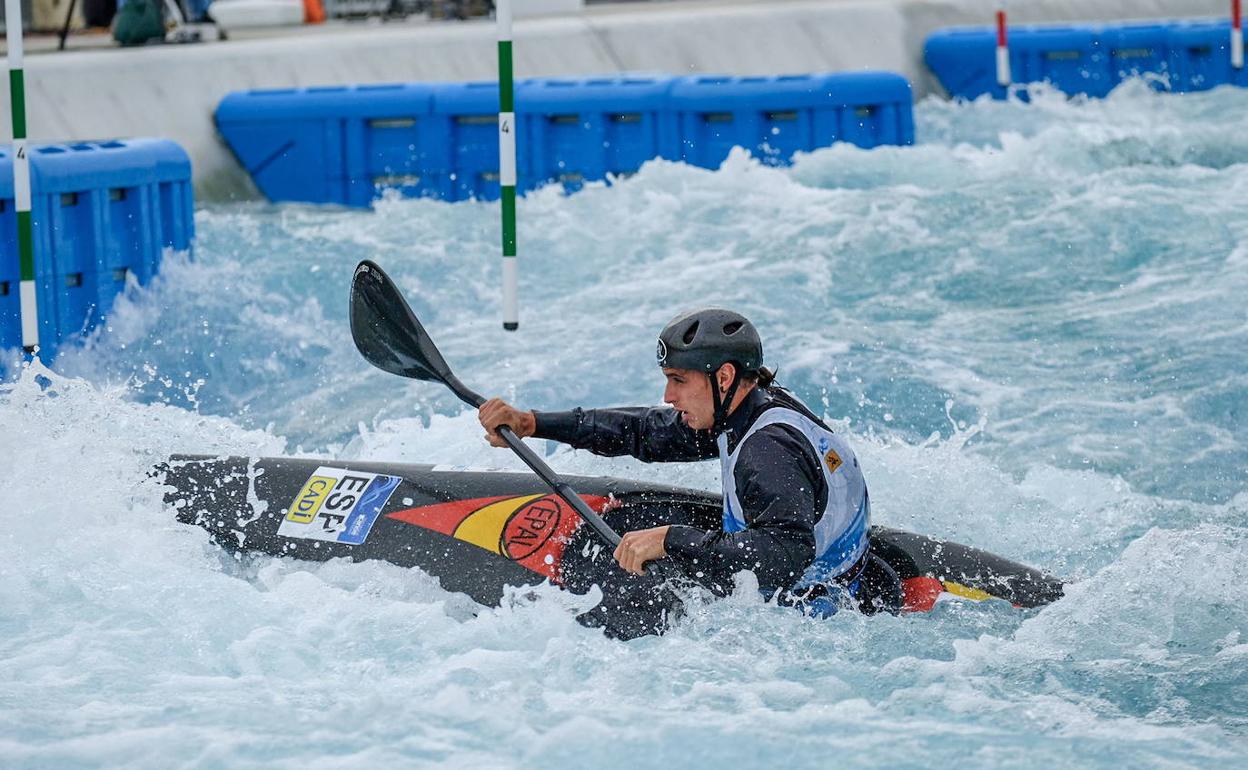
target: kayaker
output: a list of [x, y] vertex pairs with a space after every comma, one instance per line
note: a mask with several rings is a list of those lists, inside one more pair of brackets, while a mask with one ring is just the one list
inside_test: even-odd
[[495, 397], [482, 405], [478, 415], [492, 446], [507, 446], [495, 429], [508, 424], [518, 436], [552, 439], [605, 456], [630, 455], [646, 462], [697, 461], [720, 457], [724, 502], [722, 530], [709, 532], [685, 525], [662, 526], [625, 533], [613, 556], [624, 570], [641, 575], [645, 562], [668, 557], [690, 578], [721, 596], [731, 592], [737, 572], [753, 571], [763, 592], [814, 614], [827, 615], [848, 602], [868, 613], [899, 610], [901, 602], [900, 582], [890, 566], [871, 553], [868, 535], [871, 506], [864, 478], [853, 450], [790, 392], [774, 383], [774, 373], [764, 366], [761, 337], [749, 319], [728, 309], [704, 308], [680, 314], [666, 325], [658, 337], [657, 361], [666, 379], [664, 402], [670, 406], [538, 412], [520, 410]]

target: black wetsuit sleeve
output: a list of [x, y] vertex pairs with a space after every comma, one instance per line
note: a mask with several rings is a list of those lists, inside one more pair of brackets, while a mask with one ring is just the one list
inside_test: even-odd
[[669, 407], [632, 407], [622, 408], [585, 410], [579, 408], [565, 412], [535, 412], [536, 437], [559, 441], [604, 456], [630, 455], [645, 462], [691, 461], [710, 459], [717, 456], [716, 444], [709, 431], [693, 430], [680, 421], [679, 412]]
[[787, 426], [773, 425], [761, 429], [744, 443], [733, 474], [747, 528], [739, 533], [708, 532], [684, 525], [671, 526], [665, 540], [665, 550], [686, 575], [720, 595], [732, 592], [734, 575], [744, 569], [754, 572], [765, 592], [793, 586], [813, 561], [815, 553], [814, 527], [827, 501], [826, 483], [810, 443]]

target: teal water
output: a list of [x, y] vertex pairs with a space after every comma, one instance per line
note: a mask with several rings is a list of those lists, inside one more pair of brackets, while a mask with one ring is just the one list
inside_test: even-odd
[[[1174, 97], [1130, 83], [1102, 102], [1068, 101], [1037, 90], [1031, 103], [919, 104], [917, 147], [821, 150], [779, 170], [735, 154], [716, 172], [654, 162], [632, 178], [567, 197], [548, 189], [520, 202], [521, 331], [500, 331], [497, 206], [392, 200], [370, 213], [252, 204], [202, 208], [195, 262], [173, 257], [157, 284], [124, 297], [105, 331], [52, 366], [0, 385], [0, 522], [0, 765], [22, 767], [708, 767], [1204, 767], [1248, 764], [1248, 205], [1248, 92], [1229, 89]], [[925, 616], [814, 621], [759, 602], [751, 592], [699, 608], [668, 636], [618, 644], [574, 623], [575, 601], [552, 590], [483, 611], [418, 571], [380, 565], [228, 559], [200, 531], [174, 523], [146, 469], [167, 452], [310, 455], [520, 468], [516, 460], [483, 444], [473, 416], [441, 389], [373, 371], [353, 350], [345, 317], [350, 272], [361, 257], [376, 260], [395, 277], [465, 383], [536, 409], [659, 402], [662, 384], [652, 360], [655, 331], [680, 308], [710, 302], [739, 308], [758, 323], [781, 380], [850, 435], [867, 473], [877, 522], [973, 543], [1072, 579], [1067, 597], [1040, 612], [951, 601]], [[637, 477], [716, 489], [716, 464], [649, 466], [541, 445], [557, 471]]]

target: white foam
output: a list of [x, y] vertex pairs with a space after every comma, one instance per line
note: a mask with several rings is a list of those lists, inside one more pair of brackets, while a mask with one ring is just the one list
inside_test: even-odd
[[[34, 367], [0, 389], [0, 682], [0, 755], [17, 766], [557, 766], [858, 765], [1007, 766], [1242, 765], [1243, 688], [1244, 382], [1233, 352], [1245, 348], [1244, 295], [1244, 101], [1232, 90], [1161, 98], [1131, 84], [1099, 103], [1031, 90], [1031, 103], [920, 104], [921, 145], [865, 151], [838, 145], [775, 169], [736, 152], [715, 172], [663, 162], [568, 198], [549, 188], [520, 201], [521, 330], [500, 332], [497, 204], [387, 199], [373, 213], [248, 205], [200, 211], [196, 261], [172, 259], [154, 287], [127, 291], [103, 332], [47, 370]], [[876, 522], [960, 540], [1076, 579], [1065, 598], [1041, 612], [950, 600], [925, 617], [808, 619], [743, 589], [726, 602], [693, 602], [671, 635], [619, 644], [575, 623], [578, 602], [545, 586], [487, 610], [442, 590], [430, 575], [389, 565], [225, 557], [198, 528], [177, 524], [147, 470], [169, 452], [312, 455], [524, 470], [508, 451], [487, 447], [473, 413], [443, 388], [370, 370], [349, 340], [346, 287], [358, 259], [373, 258], [391, 272], [459, 376], [473, 388], [537, 409], [659, 403], [663, 382], [653, 363], [653, 333], [682, 306], [713, 303], [740, 307], [763, 329], [769, 364], [856, 447], [870, 485]], [[560, 473], [630, 477], [715, 490], [716, 463], [653, 465], [532, 443]]]

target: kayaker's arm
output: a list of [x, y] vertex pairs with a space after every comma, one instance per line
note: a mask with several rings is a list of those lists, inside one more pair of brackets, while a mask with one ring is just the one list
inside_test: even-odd
[[716, 444], [708, 431], [696, 431], [683, 424], [677, 411], [668, 407], [631, 407], [587, 410], [578, 408], [565, 412], [534, 412], [536, 422], [534, 436], [558, 441], [605, 456], [630, 455], [645, 462], [689, 461], [710, 459], [717, 456]]
[[743, 447], [735, 471], [736, 485], [747, 528], [739, 532], [705, 531], [685, 525], [670, 526], [663, 547], [685, 574], [720, 595], [732, 592], [734, 574], [746, 569], [755, 573], [763, 590], [791, 587], [812, 563], [815, 553], [814, 526], [826, 501], [826, 485], [810, 445], [783, 426], [769, 426], [758, 431]]

